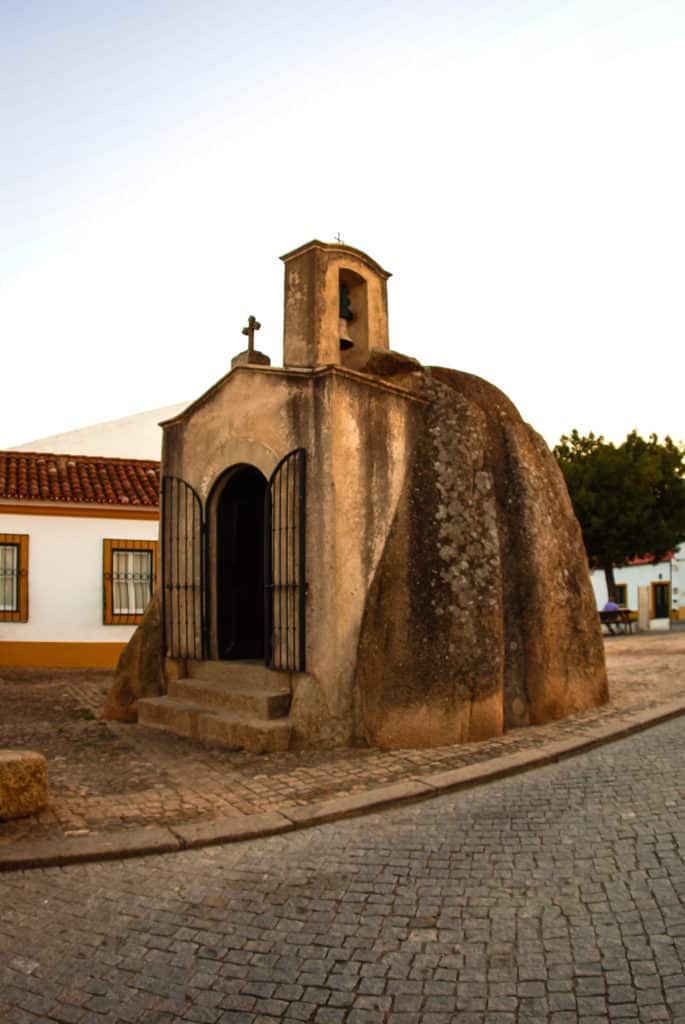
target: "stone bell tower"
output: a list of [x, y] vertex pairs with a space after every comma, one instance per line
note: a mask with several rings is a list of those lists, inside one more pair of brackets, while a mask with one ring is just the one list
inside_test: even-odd
[[313, 367], [334, 364], [357, 370], [365, 365], [372, 349], [389, 350], [387, 291], [387, 280], [391, 275], [361, 250], [339, 243], [325, 243], [314, 240], [281, 257], [285, 265], [284, 343], [284, 366]]

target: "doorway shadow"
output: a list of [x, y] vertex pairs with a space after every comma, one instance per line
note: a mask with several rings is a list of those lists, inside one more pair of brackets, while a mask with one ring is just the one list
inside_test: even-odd
[[252, 466], [244, 466], [232, 473], [221, 494], [217, 505], [216, 540], [217, 647], [219, 659], [264, 659], [264, 509], [267, 481], [261, 472]]

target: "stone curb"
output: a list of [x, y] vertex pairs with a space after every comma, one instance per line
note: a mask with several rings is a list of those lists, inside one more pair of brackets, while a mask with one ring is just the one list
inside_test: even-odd
[[340, 796], [287, 811], [228, 817], [165, 827], [153, 826], [62, 839], [26, 841], [0, 847], [0, 872], [32, 869], [167, 853], [276, 835], [385, 809], [468, 788], [544, 766], [626, 737], [652, 726], [685, 714], [685, 699], [637, 713], [617, 723], [599, 723], [584, 737], [572, 737], [550, 742], [541, 747], [503, 755], [483, 762], [391, 784], [371, 790]]
[[424, 780], [410, 779], [371, 790], [335, 797], [325, 801], [291, 809], [284, 813], [293, 823], [293, 828], [306, 828], [325, 823], [382, 809], [388, 806], [418, 800], [435, 793], [435, 788]]
[[65, 864], [117, 859], [156, 853], [174, 852], [181, 849], [181, 843], [167, 828], [152, 826], [107, 833], [96, 833], [86, 836], [52, 840], [24, 841], [0, 848], [0, 871], [60, 866]]
[[194, 848], [258, 838], [293, 830], [296, 826], [285, 814], [277, 812], [271, 812], [241, 816], [237, 815], [223, 818], [194, 822], [186, 824], [170, 826], [169, 830], [177, 838], [181, 848]]

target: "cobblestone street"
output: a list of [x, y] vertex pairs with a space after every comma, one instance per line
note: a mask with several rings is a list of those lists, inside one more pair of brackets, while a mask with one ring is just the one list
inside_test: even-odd
[[0, 669], [0, 748], [40, 750], [48, 760], [51, 805], [39, 814], [0, 824], [0, 847], [19, 841], [80, 836], [150, 825], [171, 824], [290, 809], [342, 794], [358, 793], [410, 778], [421, 779], [432, 773], [483, 763], [507, 754], [542, 748], [562, 738], [593, 736], [597, 727], [628, 722], [634, 714], [685, 696], [685, 630], [667, 634], [608, 637], [605, 642], [610, 685], [610, 703], [555, 722], [513, 730], [490, 741], [430, 749], [381, 750], [370, 748], [300, 751], [263, 755], [205, 747], [190, 740], [146, 728], [103, 721], [98, 717], [111, 676], [107, 673], [57, 673]]
[[685, 1021], [685, 765], [683, 759], [685, 719], [681, 718], [547, 768], [423, 803], [275, 838], [160, 857], [0, 875], [0, 1022], [57, 1021], [88, 1024], [189, 1021], [228, 1024], [273, 1024], [278, 1020], [324, 1024], [491, 1024]]

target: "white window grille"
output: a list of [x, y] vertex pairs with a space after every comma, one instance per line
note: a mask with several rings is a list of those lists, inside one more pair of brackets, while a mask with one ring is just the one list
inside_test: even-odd
[[112, 612], [116, 615], [142, 614], [150, 600], [152, 595], [153, 571], [153, 553], [147, 550], [114, 550], [112, 568]]
[[0, 611], [15, 612], [19, 610], [19, 544], [0, 544]]

